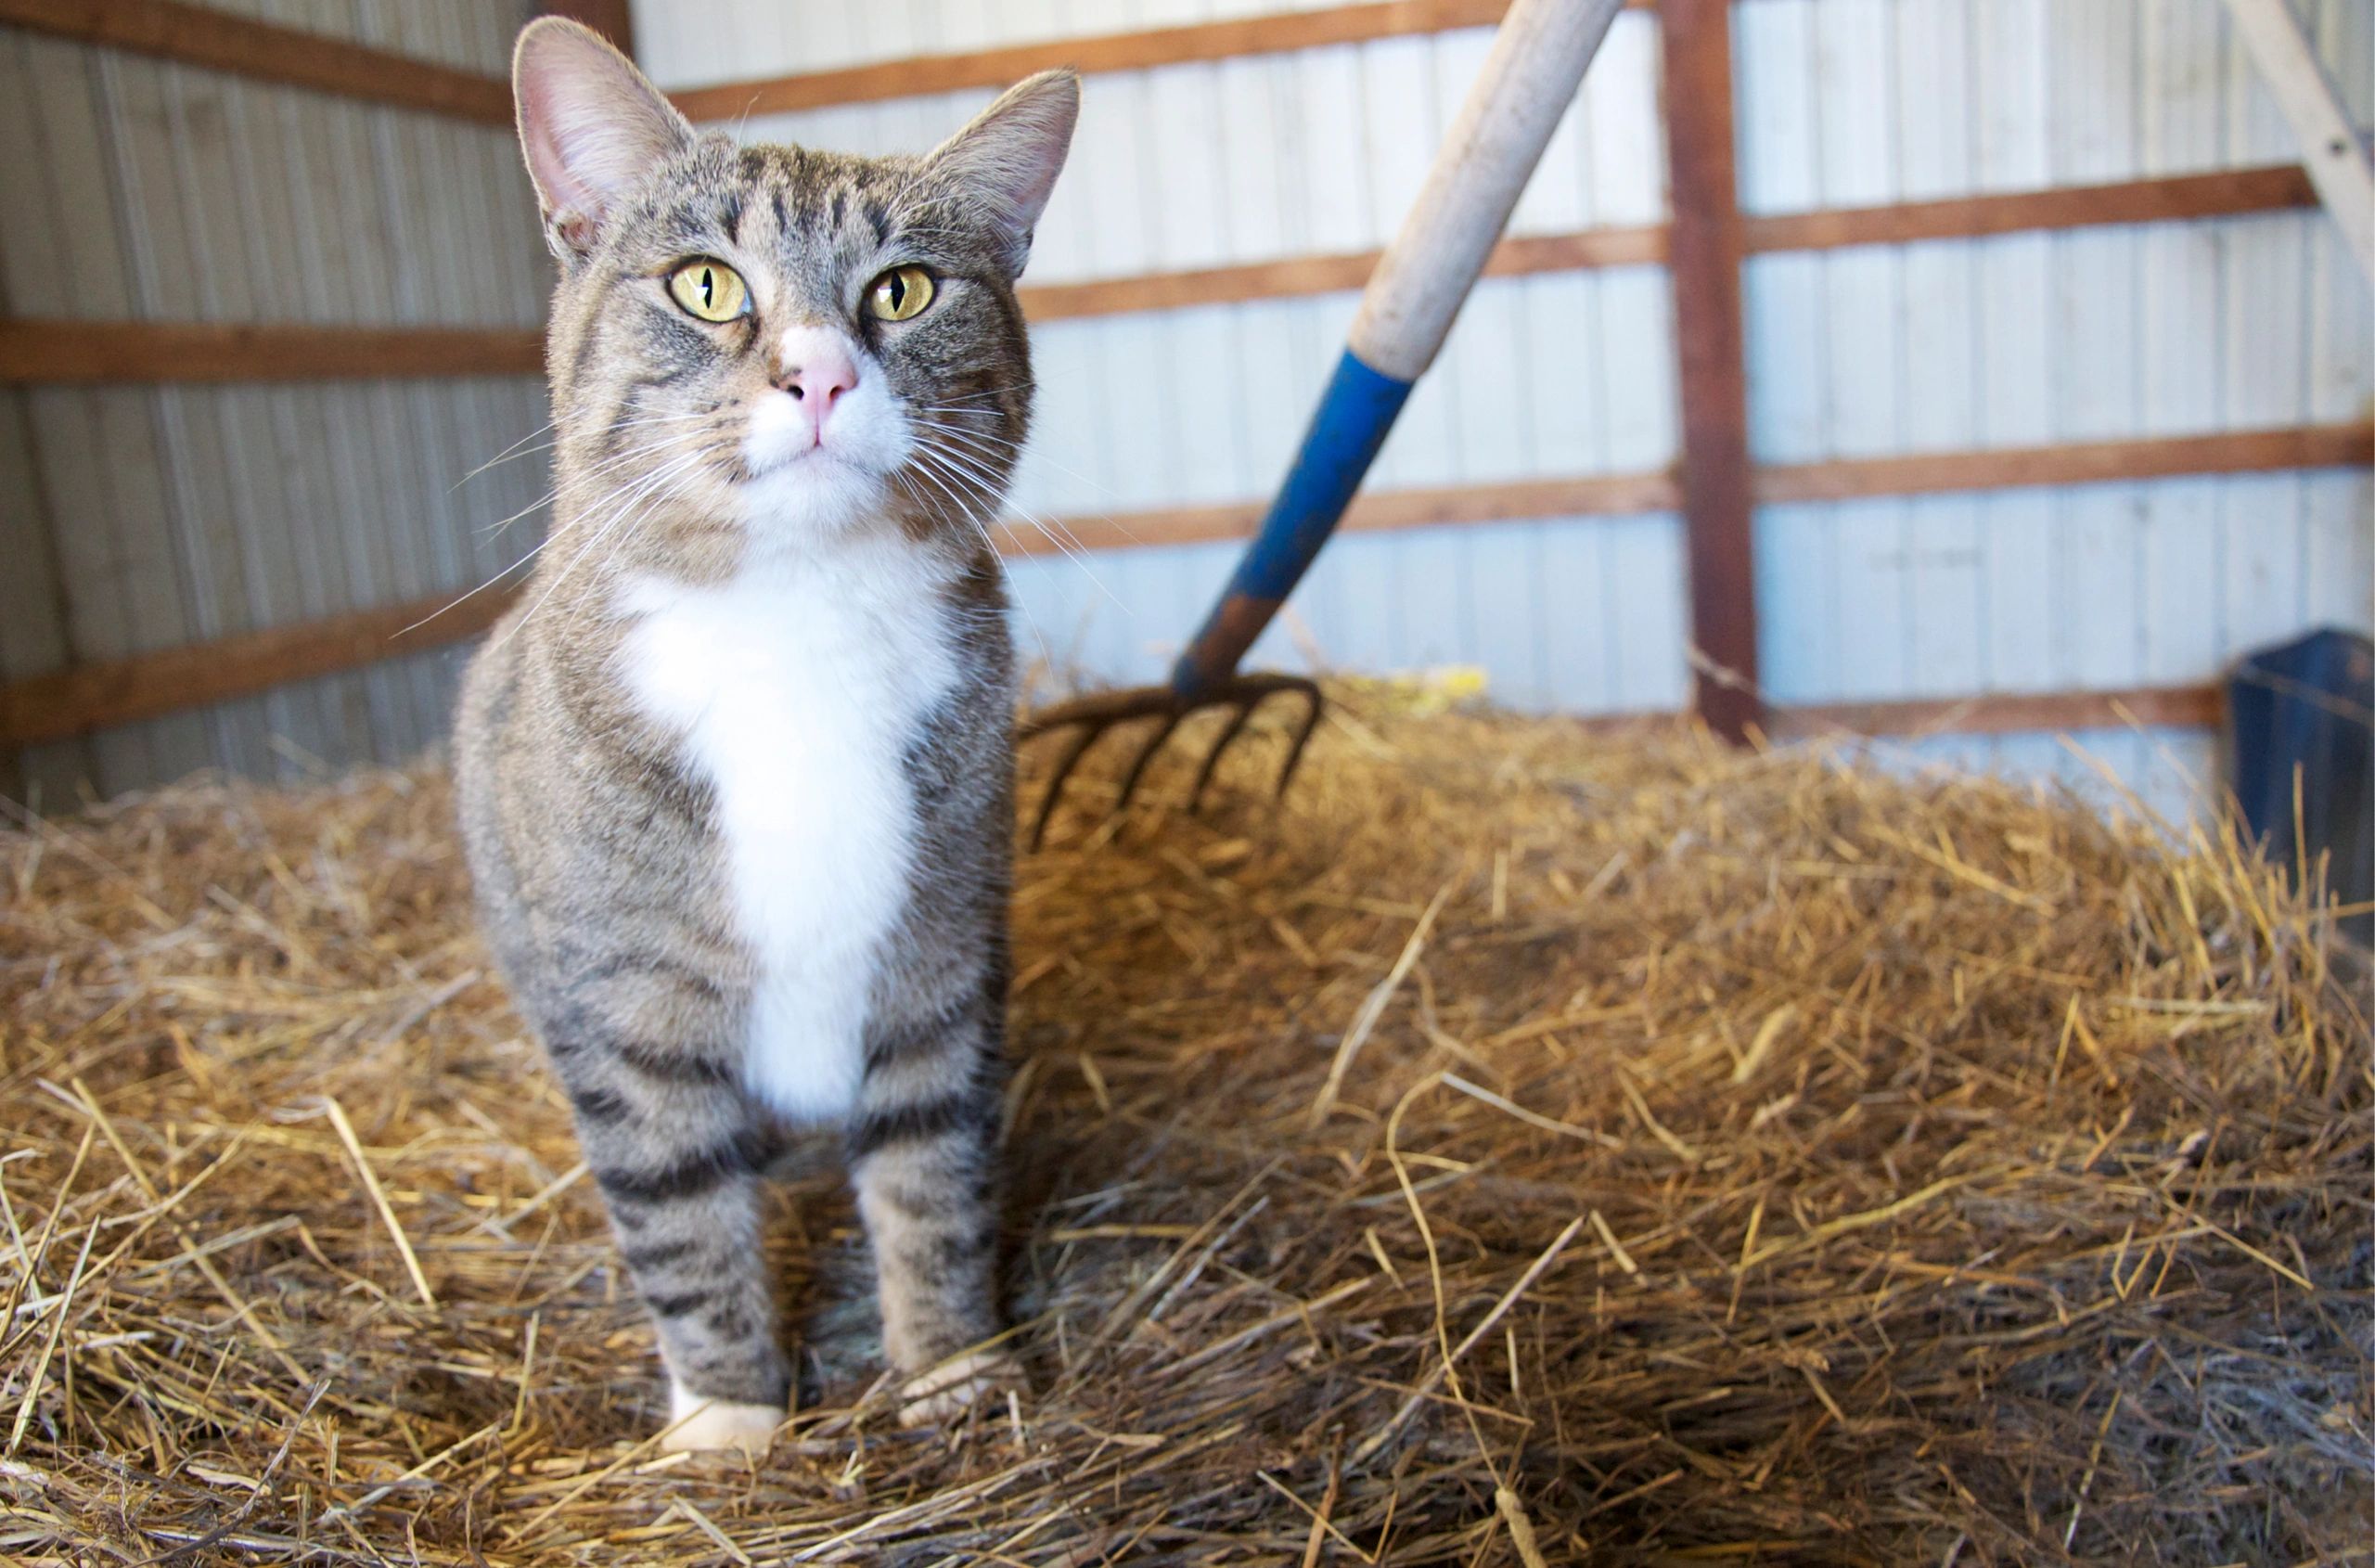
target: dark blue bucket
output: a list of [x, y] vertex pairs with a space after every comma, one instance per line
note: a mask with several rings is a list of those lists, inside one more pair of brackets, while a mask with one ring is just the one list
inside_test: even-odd
[[2325, 865], [2328, 895], [2343, 905], [2361, 906], [2345, 919], [2345, 929], [2363, 945], [2375, 936], [2375, 912], [2362, 907], [2375, 898], [2375, 645], [2364, 636], [2330, 628], [2243, 657], [2227, 677], [2228, 779], [2243, 821], [2274, 863], [2284, 867]]

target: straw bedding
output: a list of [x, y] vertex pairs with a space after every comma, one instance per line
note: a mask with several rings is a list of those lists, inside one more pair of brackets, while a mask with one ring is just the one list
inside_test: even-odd
[[773, 1247], [808, 1385], [797, 1421], [764, 1463], [654, 1459], [658, 1369], [555, 1093], [475, 941], [440, 776], [359, 776], [301, 792], [190, 785], [1, 839], [0, 1553], [32, 1562], [747, 1563], [751, 1562], [2363, 1562], [2369, 1536], [2369, 1042], [2364, 996], [2319, 919], [2251, 859], [1982, 780], [1891, 781], [1816, 753], [1739, 755], [1679, 732], [1594, 737], [1571, 725], [1415, 711], [1390, 688], [1362, 688], [1328, 728], [1282, 811], [1241, 793], [1201, 820], [1177, 814], [1183, 765], [1124, 823], [1070, 814], [1020, 878], [1007, 1252], [1030, 1392], [947, 1432], [899, 1432], [877, 1381], [863, 1247], [828, 1145], [791, 1157]]

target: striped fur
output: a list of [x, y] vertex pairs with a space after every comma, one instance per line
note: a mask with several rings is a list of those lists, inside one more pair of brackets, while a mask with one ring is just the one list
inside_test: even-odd
[[[791, 1393], [759, 1242], [759, 1183], [791, 1116], [839, 1121], [877, 1263], [887, 1357], [914, 1377], [912, 1417], [953, 1410], [995, 1369], [974, 1352], [996, 1333], [994, 1160], [1001, 1069], [1012, 804], [1010, 720], [1016, 688], [1002, 574], [981, 521], [993, 513], [1029, 422], [1030, 362], [1012, 286], [1070, 133], [1077, 89], [1068, 75], [1033, 79], [929, 158], [867, 161], [696, 136], [615, 53], [572, 24], [543, 20], [523, 33], [518, 71], [523, 136], [561, 270], [549, 336], [558, 494], [554, 530], [521, 601], [470, 664], [456, 731], [463, 834], [489, 945], [572, 1100], [581, 1140], [674, 1382], [676, 1446], [759, 1446]], [[775, 353], [790, 326], [845, 332], [877, 408], [839, 469], [750, 471], [753, 410], [787, 393]], [[755, 309], [747, 323], [700, 323], [665, 296], [666, 273], [691, 256], [724, 257], [747, 277]], [[910, 262], [940, 280], [931, 310], [888, 328], [858, 310], [869, 280]]]

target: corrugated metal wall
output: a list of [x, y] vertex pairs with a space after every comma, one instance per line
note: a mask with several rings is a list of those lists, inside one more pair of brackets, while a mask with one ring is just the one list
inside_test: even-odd
[[[2300, 212], [1752, 258], [1746, 277], [1753, 450], [1778, 462], [2259, 429], [2367, 417], [2375, 349], [2368, 285], [2322, 212]], [[2315, 624], [2369, 626], [2375, 575], [2366, 474], [2226, 477], [1765, 508], [1756, 528], [1765, 685], [1782, 702], [2169, 685], [2211, 680], [2235, 653]], [[2281, 163], [2298, 158], [2292, 136], [2215, 0], [1749, 0], [1735, 7], [1742, 207], [1764, 214]], [[2317, 0], [2304, 10], [2356, 116], [2375, 115], [2375, 3]], [[2165, 801], [2212, 765], [2204, 734], [2086, 736], [2087, 749]], [[2048, 736], [1932, 740], [1919, 754], [2075, 775], [2084, 765]]]
[[[2279, 427], [2368, 417], [2375, 313], [2323, 214], [2299, 212], [1753, 257], [1745, 276], [1752, 442], [1769, 463]], [[456, 482], [545, 418], [534, 379], [373, 382], [0, 390], [0, 678], [469, 587], [514, 559], [539, 533], [540, 455]], [[0, 31], [0, 311], [30, 316], [531, 326], [548, 279], [527, 186], [507, 131]], [[1755, 523], [1765, 684], [1776, 701], [1797, 703], [2199, 683], [2240, 649], [2313, 624], [2375, 622], [2369, 477], [2328, 471], [1762, 508]], [[1754, 215], [2288, 161], [2289, 135], [2214, 0], [1742, 0], [1734, 7], [1741, 202]], [[1074, 160], [1045, 224], [1029, 281], [1052, 284], [1374, 248], [1389, 238], [1488, 41], [1474, 30], [1091, 76]], [[1676, 709], [1689, 692], [1681, 527], [1658, 515], [1516, 521], [1340, 537], [1256, 657], [1354, 669], [1480, 663], [1503, 701], [1585, 713]], [[1017, 506], [1044, 521], [1264, 497], [1280, 472], [1354, 304], [1349, 293], [1050, 321], [1036, 330], [1042, 418]], [[1672, 311], [1663, 268], [1648, 264], [1486, 280], [1396, 431], [1372, 482], [1403, 488], [1663, 469], [1677, 456]], [[1301, 7], [1243, 0], [636, 0], [638, 53], [665, 87]], [[448, 649], [27, 752], [0, 788], [110, 791], [211, 765], [261, 773], [408, 754], [441, 733], [456, 653]], [[1017, 561], [1024, 647], [1055, 667], [1110, 681], [1153, 677], [1213, 598], [1237, 547], [1199, 544]], [[1656, 224], [1666, 216], [1655, 17], [1624, 14], [1518, 213], [1521, 235]], [[224, 7], [498, 74], [525, 0], [244, 0]], [[748, 119], [741, 133], [866, 151], [924, 148], [989, 99], [982, 90]], [[2375, 117], [2375, 0], [2308, 0], [2304, 11], [2355, 115]], [[2163, 800], [2185, 799], [2208, 739], [2176, 732], [2084, 738]], [[1903, 755], [2077, 771], [2050, 737], [1923, 741]]]
[[[1040, 229], [1028, 281], [1049, 284], [1376, 248], [1390, 238], [1489, 43], [1489, 29], [1089, 76], [1072, 160]], [[1490, 666], [1499, 698], [1521, 705], [1593, 713], [1678, 709], [1688, 695], [1679, 523], [1661, 514], [1339, 537], [1254, 659], [1372, 670], [1465, 661]], [[1018, 514], [1047, 519], [1265, 497], [1283, 470], [1357, 302], [1346, 293], [1046, 323], [1033, 332], [1041, 398], [1033, 451], [1016, 489]], [[1370, 479], [1376, 488], [1660, 469], [1676, 456], [1676, 399], [1663, 270], [1647, 265], [1483, 282], [1442, 359], [1416, 393]], [[637, 7], [639, 50], [667, 86], [935, 50], [1190, 21], [1282, 6], [992, 4], [914, 7], [647, 0]], [[1239, 547], [1216, 543], [1016, 561], [1025, 652], [1097, 680], [1135, 681], [1156, 676], [1215, 596]], [[1523, 235], [1660, 223], [1665, 215], [1653, 18], [1622, 15], [1511, 226]], [[953, 130], [994, 96], [982, 91], [749, 119], [740, 134], [867, 151], [919, 150]]]
[[[520, 327], [539, 323], [549, 279], [530, 191], [509, 132], [0, 28], [0, 314], [71, 318]], [[13, 678], [469, 586], [526, 548], [543, 526], [533, 512], [501, 538], [483, 526], [533, 501], [544, 486], [540, 462], [514, 463], [456, 489], [464, 473], [546, 419], [537, 379], [374, 381], [362, 365], [354, 380], [283, 385], [0, 388], [0, 677]], [[455, 657], [449, 650], [289, 686], [259, 697], [25, 751], [0, 790], [58, 802], [219, 767], [263, 776], [416, 753], [443, 730]], [[514, 0], [218, 0], [221, 8], [499, 75], [529, 6]]]
[[[1759, 460], [1791, 461], [2275, 427], [2366, 417], [2371, 386], [2369, 289], [2318, 212], [1755, 257], [1746, 277], [1752, 441]], [[2369, 477], [2326, 471], [1760, 508], [1755, 530], [1765, 688], [1783, 703], [2206, 682], [2236, 650], [2314, 624], [2375, 622]], [[2214, 0], [1742, 0], [1734, 8], [1742, 207], [1765, 214], [2291, 161], [2290, 134]], [[1074, 157], [1043, 229], [1030, 280], [1052, 283], [1374, 247], [1389, 237], [1487, 42], [1476, 30], [1091, 77]], [[1257, 658], [1357, 668], [1479, 662], [1504, 701], [1584, 713], [1678, 708], [1688, 696], [1687, 624], [1677, 521], [1656, 516], [1521, 522], [1338, 538]], [[1034, 335], [1044, 392], [1037, 451], [1018, 499], [1048, 518], [1262, 496], [1279, 473], [1354, 303], [1342, 295], [1048, 323]], [[1663, 269], [1645, 266], [1483, 282], [1395, 433], [1372, 483], [1411, 485], [1652, 469], [1675, 456], [1675, 391]], [[639, 48], [666, 86], [1293, 7], [1207, 0], [914, 0], [905, 7], [825, 0], [637, 0]], [[1152, 678], [1201, 614], [1236, 553], [1217, 544], [1019, 562], [1028, 646], [1101, 680]], [[1654, 17], [1623, 15], [1513, 225], [1521, 234], [1656, 222], [1664, 216]], [[871, 151], [925, 148], [988, 99], [984, 91], [750, 119], [745, 134]], [[2080, 738], [2163, 804], [2182, 804], [2211, 765], [2207, 735], [2175, 731]], [[2304, 12], [2355, 114], [2375, 114], [2375, 0], [2312, 0]], [[2087, 766], [2048, 736], [1922, 741], [1903, 754], [2084, 776]]]

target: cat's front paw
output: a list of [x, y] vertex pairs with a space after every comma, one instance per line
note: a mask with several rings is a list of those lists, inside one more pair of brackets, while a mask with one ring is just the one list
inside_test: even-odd
[[672, 1424], [660, 1439], [661, 1451], [731, 1451], [755, 1457], [765, 1453], [789, 1412], [775, 1406], [712, 1399], [690, 1393], [678, 1383], [672, 1393]]
[[952, 1358], [910, 1378], [900, 1387], [898, 1420], [903, 1427], [916, 1427], [947, 1422], [997, 1392], [1021, 1385], [1020, 1369], [1012, 1357], [1000, 1351], [972, 1352]]

